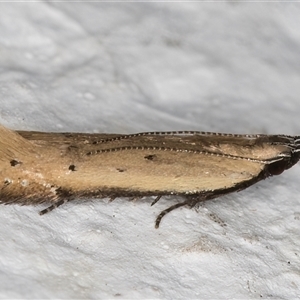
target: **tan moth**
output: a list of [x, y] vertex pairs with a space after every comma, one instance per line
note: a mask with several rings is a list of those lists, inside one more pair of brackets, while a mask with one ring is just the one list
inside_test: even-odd
[[66, 202], [74, 199], [95, 198], [103, 198], [156, 196], [154, 203], [161, 197], [167, 195], [181, 195], [185, 200], [171, 206], [159, 214], [154, 225], [158, 228], [162, 217], [169, 212], [181, 206], [193, 207], [198, 202], [215, 198], [236, 191], [242, 190], [261, 180], [273, 175], [278, 175], [298, 162], [300, 155], [300, 136], [252, 134], [247, 135], [189, 131], [161, 132], [149, 132], [125, 135], [113, 134], [57, 133], [23, 131], [12, 131], [0, 125], [0, 202], [6, 204], [35, 205], [47, 202], [52, 205], [39, 214], [44, 214]]

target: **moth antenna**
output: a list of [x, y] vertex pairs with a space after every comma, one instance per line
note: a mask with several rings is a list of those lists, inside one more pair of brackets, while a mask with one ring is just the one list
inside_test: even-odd
[[184, 202], [179, 203], [172, 206], [164, 210], [160, 213], [156, 219], [155, 223], [155, 227], [156, 229], [159, 228], [160, 223], [162, 218], [167, 214], [173, 210], [186, 205], [190, 203], [188, 201], [184, 201]]
[[163, 196], [157, 196], [151, 204], [151, 206], [152, 206], [158, 202], [161, 198]]
[[65, 199], [64, 200], [60, 200], [47, 208], [39, 212], [40, 215], [43, 215], [49, 212], [50, 212], [56, 208], [69, 201], [70, 200]]
[[123, 139], [127, 139], [144, 136], [157, 135], [161, 135], [159, 136], [166, 135], [191, 135], [212, 136], [236, 137], [245, 138], [256, 138], [261, 137], [267, 135], [261, 134], [240, 134], [220, 133], [211, 132], [199, 131], [166, 131], [164, 132], [145, 132], [133, 134], [127, 134], [119, 136], [113, 138], [103, 139], [96, 141], [93, 142], [94, 145], [104, 143], [123, 140]]

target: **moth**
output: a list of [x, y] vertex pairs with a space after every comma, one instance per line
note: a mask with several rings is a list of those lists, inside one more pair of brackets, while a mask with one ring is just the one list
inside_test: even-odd
[[229, 193], [242, 190], [267, 177], [280, 174], [298, 162], [300, 155], [300, 136], [252, 134], [230, 134], [195, 131], [151, 132], [128, 134], [53, 133], [28, 131], [12, 131], [0, 125], [0, 202], [6, 204], [35, 205], [48, 202], [51, 206], [40, 212], [41, 216], [68, 201], [76, 199], [130, 197], [140, 198], [147, 196], [156, 196], [153, 205], [164, 195], [183, 195], [183, 201], [172, 205], [158, 215], [155, 222], [155, 228], [159, 227], [162, 218], [171, 211], [182, 206], [194, 207], [198, 202], [216, 198]]

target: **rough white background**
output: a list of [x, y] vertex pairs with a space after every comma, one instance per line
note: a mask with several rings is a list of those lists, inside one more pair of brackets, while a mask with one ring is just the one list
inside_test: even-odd
[[[67, 3], [46, 1], [38, 3], [0, 3], [0, 123], [14, 129], [33, 130], [126, 133], [157, 130], [202, 130], [243, 133], [277, 133], [300, 134], [300, 7], [299, 3], [243, 3], [239, 2], [179, 3], [148, 2], [138, 3]], [[300, 167], [296, 166], [283, 174], [260, 183], [242, 192], [204, 203], [197, 209], [182, 208], [174, 211], [163, 219], [159, 230], [154, 229], [154, 220], [159, 212], [170, 205], [176, 203], [176, 198], [166, 197], [150, 208], [151, 198], [133, 203], [120, 198], [109, 204], [107, 200], [69, 203], [43, 217], [37, 214], [43, 207], [0, 206], [0, 298], [40, 298], [139, 299], [143, 298], [172, 299], [296, 299], [300, 296]]]

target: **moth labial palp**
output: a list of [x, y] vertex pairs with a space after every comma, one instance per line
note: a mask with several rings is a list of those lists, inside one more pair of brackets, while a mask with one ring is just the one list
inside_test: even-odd
[[[52, 133], [25, 131], [13, 131], [0, 126], [0, 202], [6, 204], [34, 205], [49, 202], [51, 206], [40, 213], [44, 214], [73, 199], [131, 197], [137, 198], [152, 196], [156, 197], [152, 205], [162, 197], [168, 195], [178, 195], [185, 198], [182, 202], [172, 205], [159, 214], [154, 225], [158, 228], [162, 218], [171, 211], [182, 206], [194, 207], [198, 202], [216, 198], [229, 193], [242, 190], [269, 176], [278, 175], [298, 162], [300, 154], [300, 136], [252, 134], [247, 135], [191, 131], [159, 132], [148, 132], [124, 135], [107, 134], [65, 133]], [[8, 185], [4, 178], [11, 180]]]

